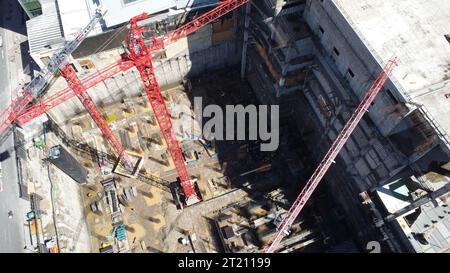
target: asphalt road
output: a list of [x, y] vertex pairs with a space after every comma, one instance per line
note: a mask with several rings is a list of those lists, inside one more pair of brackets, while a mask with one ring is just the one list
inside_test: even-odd
[[[17, 171], [16, 155], [14, 149], [14, 143], [13, 136], [11, 133], [0, 145], [0, 159], [2, 167], [3, 177], [3, 190], [0, 194], [0, 252], [25, 252], [24, 231], [24, 221], [26, 212], [29, 210], [29, 203], [24, 200], [19, 198], [19, 191]], [[12, 78], [19, 76], [16, 67], [12, 68], [8, 59], [8, 50], [14, 46], [11, 40], [15, 36], [12, 30], [25, 27], [22, 21], [22, 16], [17, 16], [22, 12], [20, 7], [16, 1], [0, 1], [0, 30], [0, 34], [3, 39], [3, 45], [0, 49], [0, 112], [11, 103], [12, 92], [13, 89], [10, 83]], [[8, 211], [12, 211], [13, 215], [11, 219], [8, 216]], [[22, 67], [21, 62], [17, 67]]]

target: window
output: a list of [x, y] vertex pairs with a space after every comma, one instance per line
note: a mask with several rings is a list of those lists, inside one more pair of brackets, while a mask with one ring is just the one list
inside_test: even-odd
[[340, 54], [340, 52], [335, 48], [337, 47], [333, 47], [333, 51], [338, 57]]
[[354, 78], [355, 75], [351, 69], [349, 68], [347, 72], [347, 73], [350, 77]]

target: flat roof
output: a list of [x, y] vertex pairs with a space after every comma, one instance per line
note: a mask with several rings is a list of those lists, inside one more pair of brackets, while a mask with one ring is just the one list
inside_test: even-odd
[[144, 12], [146, 12], [150, 14], [160, 12], [171, 8], [175, 8], [179, 1], [173, 0], [131, 0], [118, 0], [114, 1], [106, 0], [100, 0], [101, 5], [103, 9], [108, 11], [105, 17], [105, 22], [107, 27], [112, 27], [129, 21], [131, 18]]
[[[66, 40], [70, 40], [74, 34], [75, 34], [88, 24], [90, 22], [97, 7], [94, 3], [96, 1], [76, 0], [57, 0], [58, 4], [59, 11], [64, 33]], [[92, 36], [102, 32], [101, 26], [98, 23], [88, 36]]]
[[35, 17], [31, 19], [26, 22], [28, 37], [28, 41], [30, 50], [30, 54], [37, 54], [43, 51], [47, 51], [58, 47], [63, 45], [65, 41], [63, 34], [62, 28], [57, 11], [55, 0], [42, 0], [41, 2], [43, 14], [39, 16]]
[[398, 82], [397, 87], [408, 96], [412, 101], [425, 106], [434, 118], [446, 132], [450, 132], [450, 99], [444, 96], [450, 93], [450, 43], [445, 37], [450, 31], [450, 6], [448, 0], [389, 0], [385, 1], [373, 0], [358, 1], [350, 0], [332, 0], [344, 16], [354, 28], [363, 41], [367, 44], [378, 61], [385, 62], [395, 55], [399, 58], [399, 66], [394, 72], [394, 76]]

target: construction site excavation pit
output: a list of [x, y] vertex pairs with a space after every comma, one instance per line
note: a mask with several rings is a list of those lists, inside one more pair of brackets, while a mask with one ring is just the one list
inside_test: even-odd
[[[62, 252], [90, 250], [97, 252], [368, 252], [375, 241], [381, 252], [442, 252], [449, 247], [447, 206], [450, 199], [448, 91], [450, 73], [447, 64], [449, 34], [433, 31], [448, 28], [448, 0], [410, 0], [414, 5], [401, 2], [395, 5], [357, 4], [342, 0], [318, 1], [313, 0], [273, 1], [228, 0], [218, 2], [228, 13], [211, 12], [216, 20], [205, 25], [199, 23], [210, 7], [176, 8], [158, 12], [138, 23], [133, 18], [128, 33], [126, 26], [132, 16], [126, 6], [121, 7], [123, 18], [114, 15], [114, 22], [90, 36], [74, 51], [66, 69], [51, 82], [41, 102], [21, 111], [12, 111], [3, 124], [18, 123], [15, 134], [21, 197], [28, 195], [34, 206], [29, 218], [33, 249], [58, 249]], [[29, 21], [30, 55], [42, 70], [57, 48], [57, 43], [39, 50], [33, 46], [48, 40], [48, 31], [41, 31], [39, 17]], [[261, 146], [270, 142], [261, 137], [260, 106], [279, 110], [277, 125], [265, 124], [277, 137], [275, 151], [262, 151]], [[244, 108], [244, 125], [228, 135], [227, 110], [229, 106]], [[54, 32], [69, 37], [66, 16], [65, 5], [49, 5], [50, 15], [61, 16], [63, 26], [56, 24]], [[225, 117], [211, 139], [203, 131], [217, 112]], [[259, 137], [251, 137], [250, 126], [258, 124]], [[187, 31], [170, 32], [189, 22]], [[257, 108], [258, 122], [251, 118], [253, 106]], [[208, 105], [221, 110], [205, 115]], [[141, 0], [150, 9], [158, 1]], [[238, 9], [230, 9], [231, 2], [243, 5]], [[200, 119], [197, 104], [201, 97], [202, 111]], [[398, 21], [409, 27], [392, 27]], [[103, 1], [109, 6], [118, 1]], [[141, 46], [133, 47], [138, 38]]]

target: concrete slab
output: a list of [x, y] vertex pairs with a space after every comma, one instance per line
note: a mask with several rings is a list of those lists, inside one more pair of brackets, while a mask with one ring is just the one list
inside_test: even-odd
[[448, 0], [431, 0], [427, 1], [415, 0], [381, 1], [372, 0], [364, 1], [340, 0], [332, 0], [337, 6], [375, 56], [384, 62], [396, 55], [399, 59], [399, 67], [394, 71], [394, 75], [401, 86], [397, 86], [415, 102], [425, 106], [437, 122], [446, 132], [450, 132], [450, 99], [444, 96], [449, 93], [450, 81], [450, 43], [445, 37], [450, 31], [450, 10]]

